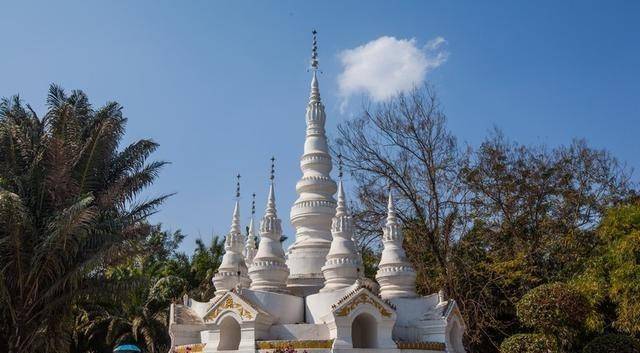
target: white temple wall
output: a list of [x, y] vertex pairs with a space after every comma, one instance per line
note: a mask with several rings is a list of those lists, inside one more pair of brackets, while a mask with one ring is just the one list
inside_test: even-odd
[[260, 291], [256, 291], [248, 289], [244, 289], [241, 294], [247, 298], [247, 299], [257, 304], [269, 313], [273, 318], [273, 324], [282, 324], [299, 323], [304, 321], [304, 299], [296, 296], [278, 293]]
[[330, 292], [322, 292], [306, 297], [306, 303], [305, 308], [306, 314], [306, 322], [310, 324], [319, 323], [323, 323], [322, 317], [330, 313], [332, 310], [331, 306], [348, 293], [354, 289], [351, 287], [346, 288]]
[[201, 342], [201, 335], [200, 330], [205, 329], [205, 325], [178, 324], [177, 324], [172, 324], [170, 334], [175, 345], [183, 345], [197, 343]]
[[272, 325], [269, 331], [269, 337], [273, 340], [326, 340], [330, 339], [329, 330], [326, 325], [320, 324], [286, 324], [282, 325]]
[[398, 298], [390, 299], [390, 302], [396, 306], [396, 312], [398, 317], [397, 321], [397, 325], [402, 326], [414, 325], [418, 322], [424, 320], [424, 317], [427, 311], [435, 307], [438, 302], [438, 298], [437, 294], [424, 297], [406, 298]]
[[188, 298], [186, 305], [194, 311], [199, 317], [203, 317], [211, 306], [211, 302], [212, 301], [216, 298], [212, 298], [209, 302], [200, 302], [195, 300], [191, 298]]

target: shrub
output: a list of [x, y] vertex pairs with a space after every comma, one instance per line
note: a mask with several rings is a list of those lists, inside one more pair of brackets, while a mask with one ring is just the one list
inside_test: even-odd
[[602, 336], [597, 337], [584, 347], [583, 353], [640, 353], [640, 341], [628, 336], [615, 334]]
[[560, 350], [556, 341], [555, 338], [549, 335], [541, 334], [516, 334], [504, 340], [501, 345], [500, 348], [501, 353], [559, 353]]
[[569, 285], [562, 283], [550, 283], [535, 288], [523, 296], [516, 306], [518, 319], [525, 325], [532, 328], [537, 332], [554, 335], [558, 338], [563, 345], [568, 345], [583, 326], [591, 310], [590, 305], [586, 297]]

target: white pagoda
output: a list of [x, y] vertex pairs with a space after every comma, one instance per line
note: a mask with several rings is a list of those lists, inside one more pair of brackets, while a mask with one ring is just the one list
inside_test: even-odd
[[403, 249], [402, 226], [398, 223], [393, 198], [390, 190], [386, 225], [381, 229], [383, 249], [375, 282], [364, 277], [362, 259], [353, 241], [353, 227], [341, 179], [337, 185], [331, 177], [332, 159], [329, 153], [325, 131], [326, 114], [320, 95], [317, 73], [318, 66], [316, 32], [313, 41], [311, 92], [306, 112], [306, 138], [300, 164], [302, 176], [296, 186], [298, 197], [291, 209], [290, 220], [296, 231], [296, 239], [285, 254], [281, 240], [282, 232], [281, 221], [278, 217], [272, 168], [267, 206], [259, 227], [260, 241], [256, 250], [253, 219], [250, 224], [246, 243], [240, 229], [239, 202], [235, 204], [230, 231], [225, 240], [225, 255], [213, 280], [216, 290], [214, 298], [207, 302], [199, 302], [185, 296], [183, 304], [171, 304], [169, 328], [173, 352], [271, 352], [278, 348], [292, 348], [298, 351], [325, 353], [334, 352], [389, 353], [434, 352], [465, 353], [462, 338], [465, 326], [455, 301], [445, 299], [443, 295], [418, 296], [415, 289], [416, 274]]

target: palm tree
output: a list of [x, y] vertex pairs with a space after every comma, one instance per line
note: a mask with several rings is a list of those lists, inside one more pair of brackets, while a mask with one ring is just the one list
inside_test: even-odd
[[0, 351], [18, 352], [59, 352], [67, 350], [70, 328], [74, 326], [72, 308], [74, 302], [100, 295], [120, 293], [123, 284], [105, 277], [105, 269], [129, 257], [138, 250], [137, 242], [149, 233], [150, 227], [145, 221], [168, 196], [163, 196], [146, 200], [139, 200], [140, 193], [156, 179], [165, 162], [146, 162], [159, 145], [145, 138], [123, 148], [119, 148], [125, 131], [126, 119], [119, 104], [112, 102], [94, 110], [83, 91], [74, 91], [68, 96], [59, 86], [51, 85], [47, 99], [47, 113], [40, 119], [29, 105], [24, 106], [18, 96], [0, 101]]
[[206, 301], [213, 297], [215, 289], [213, 286], [212, 279], [216, 271], [220, 265], [224, 254], [224, 237], [212, 236], [210, 245], [206, 246], [204, 242], [200, 239], [196, 239], [196, 247], [191, 262], [191, 271], [193, 275], [196, 287], [190, 292], [190, 296], [201, 301]]

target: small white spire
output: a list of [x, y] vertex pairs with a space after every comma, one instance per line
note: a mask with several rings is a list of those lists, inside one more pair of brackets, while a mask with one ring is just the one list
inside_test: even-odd
[[232, 217], [231, 228], [230, 226], [229, 234], [241, 234], [241, 230], [240, 221], [239, 200], [236, 200]]
[[269, 189], [267, 206], [265, 211], [265, 215], [270, 216], [277, 217], [277, 213], [275, 201], [275, 194], [273, 181], [270, 185]]
[[413, 297], [417, 296], [415, 291], [416, 273], [406, 256], [403, 246], [403, 237], [401, 225], [398, 222], [392, 192], [389, 188], [388, 207], [386, 224], [383, 230], [383, 249], [376, 278], [380, 286], [380, 294], [382, 298], [387, 299], [402, 297]]
[[256, 240], [256, 235], [254, 227], [255, 209], [255, 198], [256, 194], [254, 192], [252, 195], [252, 202], [250, 223], [249, 224], [247, 234], [247, 239], [244, 252], [245, 260], [247, 267], [251, 267], [254, 258], [257, 251]]
[[285, 259], [285, 254], [280, 240], [282, 236], [282, 232], [281, 221], [277, 215], [274, 183], [275, 171], [275, 158], [271, 158], [271, 164], [270, 184], [266, 210], [261, 222], [260, 231], [261, 239], [259, 243], [257, 252], [253, 260], [253, 264], [249, 272], [252, 281], [251, 286], [252, 290], [264, 291], [280, 293], [288, 293], [287, 284], [287, 279], [289, 275], [289, 269], [286, 264]]
[[250, 285], [250, 280], [247, 273], [248, 271], [244, 258], [243, 250], [244, 246], [244, 241], [240, 226], [240, 213], [239, 209], [240, 187], [240, 176], [238, 173], [236, 188], [236, 200], [229, 233], [225, 239], [225, 253], [223, 256], [221, 264], [213, 278], [213, 282], [216, 289], [217, 294], [225, 292], [237, 288], [246, 288]]
[[342, 161], [339, 157], [339, 171], [340, 179], [338, 185], [337, 204], [335, 216], [332, 221], [332, 240], [329, 252], [326, 258], [326, 263], [322, 268], [322, 272], [325, 279], [321, 292], [332, 291], [348, 287], [354, 284], [361, 277], [362, 260], [353, 240], [353, 225], [352, 220], [348, 212], [346, 198], [343, 186], [342, 173]]

